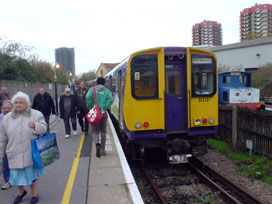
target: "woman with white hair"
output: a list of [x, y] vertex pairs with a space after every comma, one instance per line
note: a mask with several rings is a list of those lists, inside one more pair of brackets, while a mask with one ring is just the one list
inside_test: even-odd
[[27, 192], [24, 188], [24, 186], [30, 185], [32, 193], [31, 203], [37, 203], [39, 199], [36, 189], [36, 181], [38, 177], [44, 175], [44, 169], [37, 169], [33, 168], [32, 150], [31, 145], [31, 140], [37, 138], [37, 135], [42, 135], [46, 133], [47, 127], [44, 117], [41, 112], [30, 108], [31, 106], [29, 96], [22, 92], [17, 92], [12, 98], [12, 102], [15, 108], [3, 118], [0, 127], [0, 158], [3, 158], [6, 152], [8, 158], [10, 171], [10, 177], [9, 181], [11, 185], [18, 186], [19, 192], [13, 203], [15, 204], [20, 203]]

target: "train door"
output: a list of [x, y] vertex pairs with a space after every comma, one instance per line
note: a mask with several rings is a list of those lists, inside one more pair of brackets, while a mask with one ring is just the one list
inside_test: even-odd
[[171, 54], [169, 55], [165, 55], [165, 126], [167, 133], [179, 133], [184, 131], [185, 127], [187, 127], [187, 98], [186, 89], [187, 91], [186, 80], [186, 59], [185, 55], [181, 54], [177, 54], [175, 55]]

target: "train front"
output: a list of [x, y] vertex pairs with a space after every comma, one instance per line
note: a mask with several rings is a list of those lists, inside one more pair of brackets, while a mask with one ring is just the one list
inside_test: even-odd
[[218, 106], [216, 56], [208, 51], [195, 48], [174, 47], [170, 48], [159, 48], [147, 50], [136, 53], [131, 57], [127, 72], [125, 93], [123, 109], [125, 126], [125, 131], [129, 138], [142, 152], [146, 149], [157, 147], [165, 150], [171, 163], [184, 163], [188, 161], [188, 157], [205, 154], [207, 150], [206, 140], [207, 136], [216, 134], [218, 123]]

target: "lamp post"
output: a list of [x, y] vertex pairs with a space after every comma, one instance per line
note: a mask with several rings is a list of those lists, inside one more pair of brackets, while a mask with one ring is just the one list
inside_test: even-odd
[[56, 84], [57, 78], [56, 73], [56, 69], [60, 68], [60, 65], [58, 64], [56, 64], [54, 68], [54, 77], [55, 91], [55, 97], [56, 111], [56, 115], [58, 116], [59, 115], [58, 104], [57, 88], [57, 82]]

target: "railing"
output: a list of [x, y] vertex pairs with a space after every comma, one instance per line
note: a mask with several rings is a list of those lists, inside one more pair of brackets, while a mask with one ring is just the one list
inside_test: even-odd
[[219, 132], [218, 137], [232, 143], [234, 147], [243, 150], [247, 150], [246, 143], [248, 141], [252, 141], [252, 151], [258, 154], [268, 156], [266, 157], [272, 158], [272, 111], [256, 110], [248, 109], [244, 108], [219, 105]]

